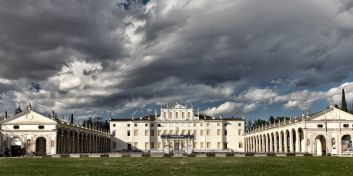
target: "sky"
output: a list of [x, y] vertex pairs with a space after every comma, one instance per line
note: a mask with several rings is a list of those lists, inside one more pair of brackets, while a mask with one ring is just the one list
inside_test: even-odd
[[353, 105], [353, 0], [269, 0], [265, 1], [251, 0], [106, 0], [68, 0], [64, 1], [50, 0], [41, 1], [33, 0], [1, 0], [0, 5], [0, 113], [7, 111], [11, 116], [18, 105], [24, 109], [29, 103], [39, 112], [48, 113], [53, 110], [61, 116], [68, 117], [72, 112], [77, 119], [99, 116], [105, 118], [123, 118], [151, 114], [163, 104], [171, 103], [193, 104], [196, 111], [214, 116], [237, 117], [244, 115], [247, 119], [253, 120], [258, 118], [267, 119], [271, 116], [298, 116], [307, 111], [313, 112], [322, 110], [333, 102], [337, 104], [341, 104], [341, 91], [345, 88], [348, 105]]

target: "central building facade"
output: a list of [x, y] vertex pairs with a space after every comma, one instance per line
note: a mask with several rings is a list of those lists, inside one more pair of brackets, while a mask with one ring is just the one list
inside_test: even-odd
[[223, 118], [222, 116], [216, 117], [210, 116], [203, 114], [195, 114], [193, 106], [183, 105], [177, 103], [173, 105], [162, 105], [159, 114], [151, 115], [121, 119], [112, 119], [110, 123], [110, 129], [112, 136], [112, 151], [132, 150], [143, 151], [162, 151], [166, 153], [189, 153], [196, 152], [221, 151], [244, 152], [243, 136], [244, 132], [244, 118]]

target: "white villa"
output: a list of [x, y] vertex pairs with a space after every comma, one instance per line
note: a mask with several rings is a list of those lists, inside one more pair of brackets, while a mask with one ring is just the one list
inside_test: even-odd
[[213, 117], [205, 115], [195, 114], [192, 106], [182, 105], [177, 103], [174, 105], [165, 105], [161, 106], [160, 114], [151, 115], [143, 117], [123, 119], [112, 119], [110, 123], [110, 129], [112, 136], [112, 151], [132, 150], [147, 151], [162, 151], [166, 153], [171, 153], [180, 152], [185, 153], [215, 151], [225, 151], [244, 152], [244, 142], [243, 138], [244, 130], [244, 118], [231, 118]]
[[352, 151], [352, 143], [351, 138], [353, 134], [353, 115], [332, 106], [323, 111], [306, 116], [289, 120], [286, 120], [257, 128], [248, 132], [244, 135], [245, 147], [245, 152], [262, 153], [273, 153], [277, 154], [282, 153], [304, 153], [316, 155], [324, 155], [328, 154], [335, 155], [350, 154]]
[[78, 126], [69, 122], [65, 122], [57, 119], [46, 117], [30, 109], [0, 121], [0, 156], [7, 152], [12, 156], [25, 155], [25, 154], [29, 155], [33, 154], [40, 155], [69, 154], [70, 153], [100, 153], [109, 152], [110, 148], [110, 136], [108, 131], [105, 132]]
[[210, 116], [194, 112], [194, 107], [177, 103], [173, 105], [162, 105], [159, 114], [145, 116], [120, 119], [110, 119], [110, 132], [79, 126], [75, 124], [51, 117], [46, 117], [30, 109], [0, 121], [0, 156], [7, 152], [12, 156], [28, 154], [46, 155], [80, 153], [99, 153], [118, 152], [126, 150], [147, 152], [182, 153], [189, 154], [193, 152], [232, 152], [266, 154], [300, 154], [327, 155], [340, 155], [353, 154], [352, 142], [353, 128], [353, 115], [332, 106], [320, 112], [297, 118], [285, 119], [271, 124], [258, 127], [245, 132], [244, 117], [238, 118], [227, 118]]

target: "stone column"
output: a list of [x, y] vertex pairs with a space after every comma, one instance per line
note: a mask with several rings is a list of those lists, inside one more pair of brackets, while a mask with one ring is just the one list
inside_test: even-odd
[[278, 145], [277, 136], [275, 132], [274, 135], [274, 153], [277, 153], [278, 151]]
[[75, 151], [76, 148], [75, 143], [76, 145], [75, 140], [75, 133], [73, 133], [72, 136], [72, 153], [76, 153], [76, 149]]
[[260, 135], [260, 151], [262, 154], [263, 150], [262, 152], [263, 148], [262, 146], [264, 142], [262, 138], [262, 135]]
[[302, 152], [300, 150], [301, 146], [300, 145], [300, 138], [299, 131], [300, 130], [296, 131], [296, 135], [295, 148], [295, 152], [297, 153]]
[[265, 143], [266, 146], [265, 147], [266, 153], [269, 153], [269, 138], [267, 134], [265, 136], [266, 145]]
[[282, 135], [280, 131], [279, 136], [279, 146], [278, 144], [279, 148], [278, 152], [281, 153], [283, 152], [282, 148], [283, 146], [282, 145], [283, 141], [282, 140]]
[[290, 132], [290, 147], [289, 145], [290, 149], [290, 153], [294, 153], [293, 139], [293, 133], [291, 129]]
[[284, 153], [288, 153], [288, 140], [286, 130], [284, 133], [284, 152], [283, 150]]
[[[307, 153], [308, 153], [308, 147], [307, 138], [308, 140], [306, 132], [303, 130], [303, 138], [304, 142], [303, 140], [304, 146], [303, 144], [304, 148], [303, 150], [305, 150], [302, 152]], [[336, 144], [338, 144], [337, 142]]]
[[272, 134], [270, 134], [270, 150], [269, 150], [271, 154], [273, 151], [273, 141]]
[[257, 137], [255, 135], [255, 152], [258, 152], [259, 151], [258, 148], [259, 147]]
[[76, 141], [76, 147], [75, 145], [76, 149], [76, 153], [79, 153], [80, 152], [79, 147], [79, 135], [77, 132]]
[[251, 152], [252, 152], [256, 151], [254, 150], [255, 148], [255, 144], [254, 137], [255, 136], [251, 137]]
[[[245, 140], [244, 146], [245, 144], [245, 152], [249, 151], [248, 150], [248, 138], [244, 138], [245, 139], [244, 142]], [[163, 145], [163, 141], [162, 144], [162, 150], [164, 148]]]
[[[250, 138], [246, 138], [248, 139], [246, 140], [248, 144], [247, 148], [249, 153], [250, 151]], [[200, 147], [201, 149], [201, 144]]]
[[61, 154], [64, 153], [64, 136], [62, 132], [61, 135], [61, 141], [60, 152]]

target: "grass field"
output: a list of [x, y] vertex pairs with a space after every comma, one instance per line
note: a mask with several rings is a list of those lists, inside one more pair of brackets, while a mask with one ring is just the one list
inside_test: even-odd
[[8, 176], [23, 175], [46, 175], [57, 176], [85, 175], [89, 176], [98, 175], [180, 175], [219, 175], [223, 176], [228, 175], [262, 175], [266, 176], [279, 175], [283, 175], [287, 176], [294, 175], [308, 175], [312, 176], [319, 175], [333, 175], [337, 176], [348, 175], [353, 175], [353, 158], [319, 157], [255, 157], [237, 158], [233, 157], [221, 158], [214, 157], [202, 158], [152, 158], [148, 157], [138, 158], [130, 158], [125, 157], [121, 158], [33, 158], [22, 159], [0, 158], [0, 175]]

